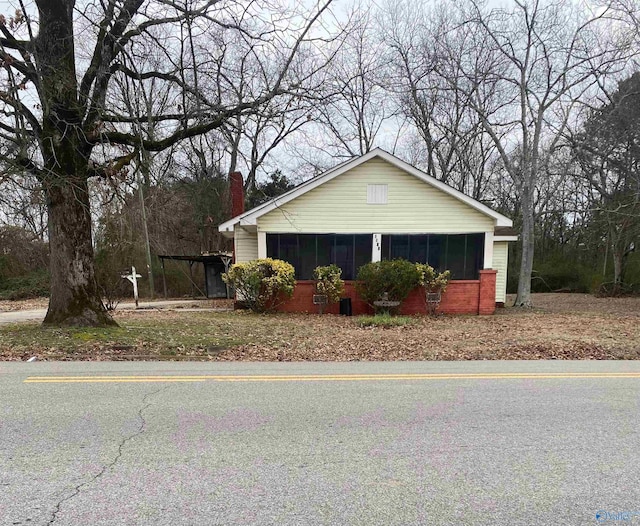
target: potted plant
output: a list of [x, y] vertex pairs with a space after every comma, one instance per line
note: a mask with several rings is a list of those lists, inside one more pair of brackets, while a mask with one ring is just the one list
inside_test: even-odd
[[415, 264], [421, 276], [420, 281], [420, 285], [425, 289], [425, 297], [428, 314], [435, 314], [440, 303], [442, 294], [446, 290], [450, 277], [450, 271], [447, 270], [441, 273], [437, 272], [429, 264]]
[[313, 299], [314, 304], [318, 304], [320, 314], [323, 314], [326, 305], [338, 302], [345, 291], [344, 282], [341, 278], [341, 270], [335, 263], [327, 266], [319, 266], [314, 269], [315, 287], [315, 293]]

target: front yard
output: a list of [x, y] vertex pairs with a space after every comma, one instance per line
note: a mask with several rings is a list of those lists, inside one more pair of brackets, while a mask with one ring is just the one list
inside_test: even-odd
[[240, 311], [226, 312], [165, 310], [157, 311], [125, 311], [116, 313], [119, 329], [61, 329], [45, 328], [33, 323], [0, 326], [0, 360], [24, 360], [34, 356], [41, 360], [144, 360], [169, 359], [279, 361], [302, 360], [460, 360], [483, 359], [640, 359], [640, 298], [601, 299], [579, 294], [536, 294], [534, 298], [537, 308], [528, 312], [510, 308], [498, 310], [495, 316], [465, 316], [417, 317], [405, 325], [391, 328], [361, 327], [356, 317], [281, 314], [262, 316]]

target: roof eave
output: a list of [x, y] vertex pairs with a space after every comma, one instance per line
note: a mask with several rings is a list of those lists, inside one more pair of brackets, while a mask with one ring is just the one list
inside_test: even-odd
[[513, 221], [505, 216], [503, 216], [500, 214], [497, 215], [501, 216], [496, 218], [496, 227], [513, 227]]

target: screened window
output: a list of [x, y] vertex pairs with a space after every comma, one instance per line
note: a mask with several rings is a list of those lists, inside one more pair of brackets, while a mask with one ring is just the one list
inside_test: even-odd
[[403, 235], [382, 235], [382, 259], [406, 259], [412, 262], [428, 263], [438, 271], [451, 270], [452, 279], [478, 279], [478, 272], [482, 267], [484, 255], [484, 234], [472, 234], [450, 235], [435, 234]]
[[294, 266], [296, 273], [296, 278], [303, 280], [313, 279], [313, 270], [318, 266], [335, 264], [342, 269], [342, 278], [346, 280], [352, 280], [356, 278], [358, 269], [363, 265], [371, 261], [373, 234], [267, 234], [267, 256], [289, 262]]

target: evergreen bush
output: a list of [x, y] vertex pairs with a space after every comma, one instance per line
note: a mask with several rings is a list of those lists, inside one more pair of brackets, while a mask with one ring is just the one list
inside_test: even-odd
[[377, 311], [388, 311], [387, 307], [379, 308], [373, 303], [384, 297], [386, 300], [400, 302], [404, 301], [411, 291], [421, 285], [422, 274], [415, 264], [402, 259], [366, 263], [359, 269], [356, 284], [356, 290], [359, 296]]
[[326, 295], [328, 303], [335, 303], [339, 301], [345, 290], [344, 282], [341, 278], [342, 270], [335, 263], [327, 266], [319, 266], [314, 269], [314, 278], [316, 281], [316, 293], [320, 295]]
[[274, 310], [281, 304], [292, 296], [295, 285], [295, 271], [293, 266], [285, 261], [268, 258], [234, 264], [227, 273], [223, 275], [223, 280], [236, 291], [238, 299], [254, 312], [268, 312]]

